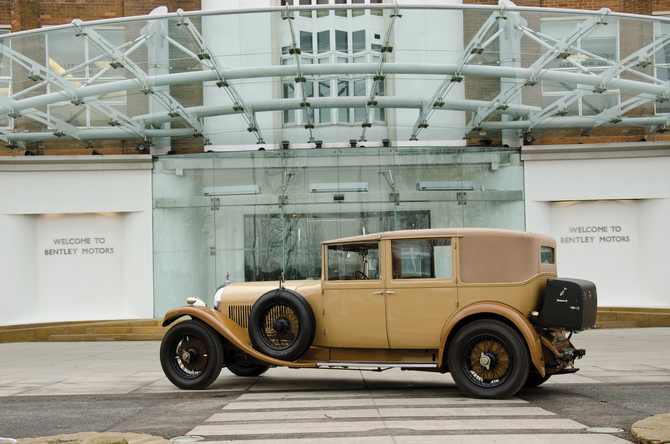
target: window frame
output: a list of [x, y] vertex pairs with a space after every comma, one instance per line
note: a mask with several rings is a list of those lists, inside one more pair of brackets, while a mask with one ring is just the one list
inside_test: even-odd
[[[435, 238], [399, 239], [394, 239], [390, 240], [390, 276], [393, 281], [402, 282], [408, 282], [418, 280], [441, 281], [453, 281], [455, 276], [454, 263], [454, 243], [452, 237], [437, 237]], [[405, 248], [417, 248], [427, 250], [426, 246], [419, 245], [423, 242], [427, 242], [431, 250], [428, 257], [429, 263], [429, 271], [427, 277], [425, 274], [413, 275], [409, 274], [406, 276], [403, 275], [403, 267], [406, 260], [412, 259], [416, 266], [416, 262], [414, 259], [423, 253], [416, 251], [410, 252], [414, 258], [404, 257]], [[450, 252], [448, 260], [450, 267], [449, 276], [442, 276], [438, 277], [437, 268], [439, 262], [438, 257], [435, 253], [435, 247], [448, 247]], [[419, 258], [419, 272], [423, 271], [423, 259]], [[443, 257], [442, 260], [448, 259]]]

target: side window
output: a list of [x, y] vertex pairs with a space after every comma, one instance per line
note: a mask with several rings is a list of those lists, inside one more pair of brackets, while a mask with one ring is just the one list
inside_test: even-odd
[[447, 279], [452, 278], [452, 262], [451, 239], [426, 239], [395, 241], [392, 242], [392, 253], [393, 279], [434, 278], [438, 278]]
[[554, 264], [554, 249], [550, 247], [541, 246], [541, 263], [544, 264]]
[[338, 280], [352, 280], [379, 279], [379, 266], [380, 268], [379, 246], [378, 242], [367, 243], [345, 244], [329, 245], [327, 248], [327, 269], [328, 271], [327, 280], [331, 281]]

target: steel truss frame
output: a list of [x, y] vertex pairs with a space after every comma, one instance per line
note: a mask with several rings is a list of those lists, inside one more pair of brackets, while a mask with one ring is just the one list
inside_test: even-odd
[[[408, 64], [390, 62], [387, 55], [392, 51], [393, 31], [404, 7], [399, 5], [346, 5], [346, 9], [386, 9], [388, 16], [379, 63], [308, 65], [301, 64], [297, 33], [293, 21], [295, 12], [306, 9], [345, 9], [337, 6], [275, 8], [289, 24], [296, 65], [282, 65], [224, 68], [188, 15], [180, 10], [175, 14], [149, 15], [139, 36], [116, 47], [93, 28], [97, 23], [74, 20], [69, 27], [75, 35], [97, 48], [101, 55], [83, 63], [91, 63], [103, 58], [110, 59], [110, 64], [78, 86], [67, 75], [82, 68], [82, 64], [59, 74], [13, 49], [4, 35], [0, 53], [27, 72], [34, 85], [8, 97], [0, 94], [0, 113], [14, 119], [21, 117], [33, 120], [49, 130], [33, 132], [14, 132], [12, 128], [0, 129], [0, 139], [10, 146], [33, 141], [73, 139], [90, 145], [93, 141], [142, 139], [148, 142], [160, 137], [194, 137], [203, 139], [203, 145], [209, 144], [210, 136], [204, 133], [203, 122], [206, 117], [240, 114], [257, 143], [265, 143], [256, 117], [256, 113], [301, 109], [336, 108], [365, 108], [365, 116], [359, 141], [366, 141], [366, 130], [372, 126], [374, 108], [416, 109], [417, 115], [409, 140], [417, 140], [437, 111], [469, 111], [472, 116], [463, 129], [463, 138], [472, 138], [480, 130], [510, 131], [518, 136], [545, 129], [580, 129], [587, 132], [599, 127], [623, 125], [650, 126], [652, 130], [665, 131], [670, 124], [670, 115], [664, 114], [642, 117], [630, 117], [637, 109], [650, 103], [667, 101], [670, 96], [670, 83], [643, 71], [653, 64], [654, 56], [670, 44], [670, 35], [661, 36], [620, 61], [609, 60], [579, 48], [579, 42], [599, 27], [605, 26], [621, 14], [614, 14], [605, 8], [585, 18], [572, 32], [560, 39], [555, 39], [529, 28], [520, 13], [533, 8], [521, 8], [506, 0], [501, 0], [501, 6], [494, 10], [453, 64]], [[169, 74], [149, 74], [129, 57], [139, 48], [167, 44], [199, 64], [201, 70]], [[306, 97], [305, 82], [309, 76], [346, 75], [365, 75], [374, 81], [369, 95], [362, 97]], [[505, 39], [518, 43], [524, 36], [541, 45], [545, 53], [526, 69], [518, 64], [491, 66], [476, 63], [478, 57], [495, 42]], [[300, 86], [298, 98], [253, 100], [243, 97], [235, 87], [235, 81], [258, 78], [279, 79], [292, 76]], [[376, 86], [389, 75], [442, 76], [442, 81], [438, 88], [422, 97], [375, 96]], [[185, 107], [169, 93], [169, 86], [211, 82], [226, 92], [231, 102], [213, 106]], [[40, 110], [47, 105], [69, 103], [78, 106], [88, 106], [108, 119], [109, 128], [77, 127]], [[633, 96], [593, 116], [566, 116], [568, 107], [588, 94], [601, 93], [609, 90], [626, 91]], [[150, 96], [155, 105], [148, 114], [130, 116], [121, 113], [103, 101], [100, 96], [121, 91], [139, 91]], [[494, 99], [486, 101], [454, 98], [453, 93], [466, 77], [495, 77], [501, 79], [501, 91]], [[547, 107], [524, 105], [520, 99], [524, 87], [536, 86], [541, 81], [561, 82], [572, 87], [572, 91]], [[197, 50], [193, 51], [169, 35], [165, 28], [166, 18], [171, 18]], [[582, 55], [610, 65], [596, 73], [581, 63]], [[127, 79], [98, 82], [108, 71], [124, 69]], [[309, 111], [305, 128], [308, 142], [315, 142], [316, 130]], [[560, 71], [550, 68], [559, 59], [572, 65], [578, 72]], [[52, 91], [41, 94], [31, 95], [48, 85]], [[179, 122], [183, 128], [169, 128], [171, 122]], [[505, 115], [504, 120], [493, 119], [498, 115]]]

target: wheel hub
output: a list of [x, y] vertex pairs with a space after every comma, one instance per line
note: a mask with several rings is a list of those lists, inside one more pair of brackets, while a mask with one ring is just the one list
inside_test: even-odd
[[198, 351], [193, 348], [191, 348], [187, 350], [183, 350], [181, 354], [181, 360], [186, 363], [190, 363], [192, 358], [195, 360], [193, 361], [197, 360], [198, 355]]
[[290, 330], [290, 324], [286, 318], [282, 317], [277, 319], [273, 322], [273, 328], [277, 333], [282, 334], [287, 334]]
[[488, 370], [490, 370], [492, 365], [495, 365], [497, 360], [496, 356], [494, 354], [490, 353], [481, 352], [480, 358], [479, 363], [480, 361], [480, 365]]

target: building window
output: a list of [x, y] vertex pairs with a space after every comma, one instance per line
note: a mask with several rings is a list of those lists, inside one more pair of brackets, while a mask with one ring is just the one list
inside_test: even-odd
[[[315, 110], [311, 107], [307, 107], [302, 109], [302, 120], [303, 124], [308, 123], [308, 115], [309, 117], [309, 121], [313, 123], [315, 121], [314, 116]], [[314, 82], [307, 82], [303, 84], [306, 97], [314, 97]]]
[[361, 30], [359, 31], [355, 31], [352, 33], [353, 51], [354, 53], [364, 51], [366, 48], [366, 41], [365, 30]]
[[[352, 17], [356, 17], [364, 15], [365, 11], [366, 10], [352, 10]], [[351, 0], [351, 3], [354, 4], [364, 4], [365, 2], [365, 0]]]
[[[381, 9], [371, 9], [370, 12], [371, 15], [378, 16], [383, 16], [383, 10]], [[383, 0], [370, 0], [370, 3], [373, 4], [382, 4], [383, 2]]]
[[325, 30], [327, 31], [322, 31], [317, 33], [317, 43], [318, 53], [323, 53], [331, 50], [330, 43], [330, 30]]
[[[331, 109], [327, 108], [322, 108], [318, 110], [319, 112], [319, 124], [328, 124], [332, 123], [331, 113]], [[319, 97], [331, 97], [331, 90], [330, 81], [325, 81], [323, 82], [319, 82]]]
[[[290, 82], [283, 82], [283, 98], [286, 99], [295, 98], [295, 84]], [[284, 123], [286, 124], [295, 123], [295, 110], [284, 110]]]
[[[300, 15], [301, 17], [312, 18], [312, 12], [314, 11], [308, 10], [306, 11], [300, 11]], [[299, 0], [299, 5], [304, 6], [308, 6], [312, 4], [312, 0]]]
[[[338, 97], [349, 97], [349, 81], [338, 80]], [[349, 108], [338, 108], [338, 123], [348, 123], [350, 119]]]
[[336, 51], [344, 52], [348, 52], [348, 33], [345, 31], [336, 30], [335, 33]]
[[[341, 10], [337, 10], [335, 11], [335, 15], [339, 17], [347, 17], [347, 12], [349, 12], [345, 9]], [[334, 4], [335, 3], [337, 5], [347, 4], [347, 0], [335, 0]]]
[[[385, 83], [382, 81], [377, 81], [375, 84], [375, 89], [374, 94], [376, 97], [385, 95]], [[374, 108], [374, 117], [373, 117], [375, 121], [385, 121], [385, 108], [378, 108]]]
[[311, 54], [313, 50], [313, 36], [311, 32], [300, 31], [300, 46], [301, 52]]
[[[366, 96], [366, 81], [367, 80], [363, 79], [353, 81], [354, 96], [358, 97], [362, 97]], [[365, 108], [354, 108], [354, 118], [355, 122], [359, 123], [365, 121]]]
[[[320, 10], [318, 11], [317, 12], [317, 18], [325, 17], [329, 15], [330, 11], [328, 10]], [[317, 0], [317, 5], [328, 5], [330, 1], [326, 0]]]

